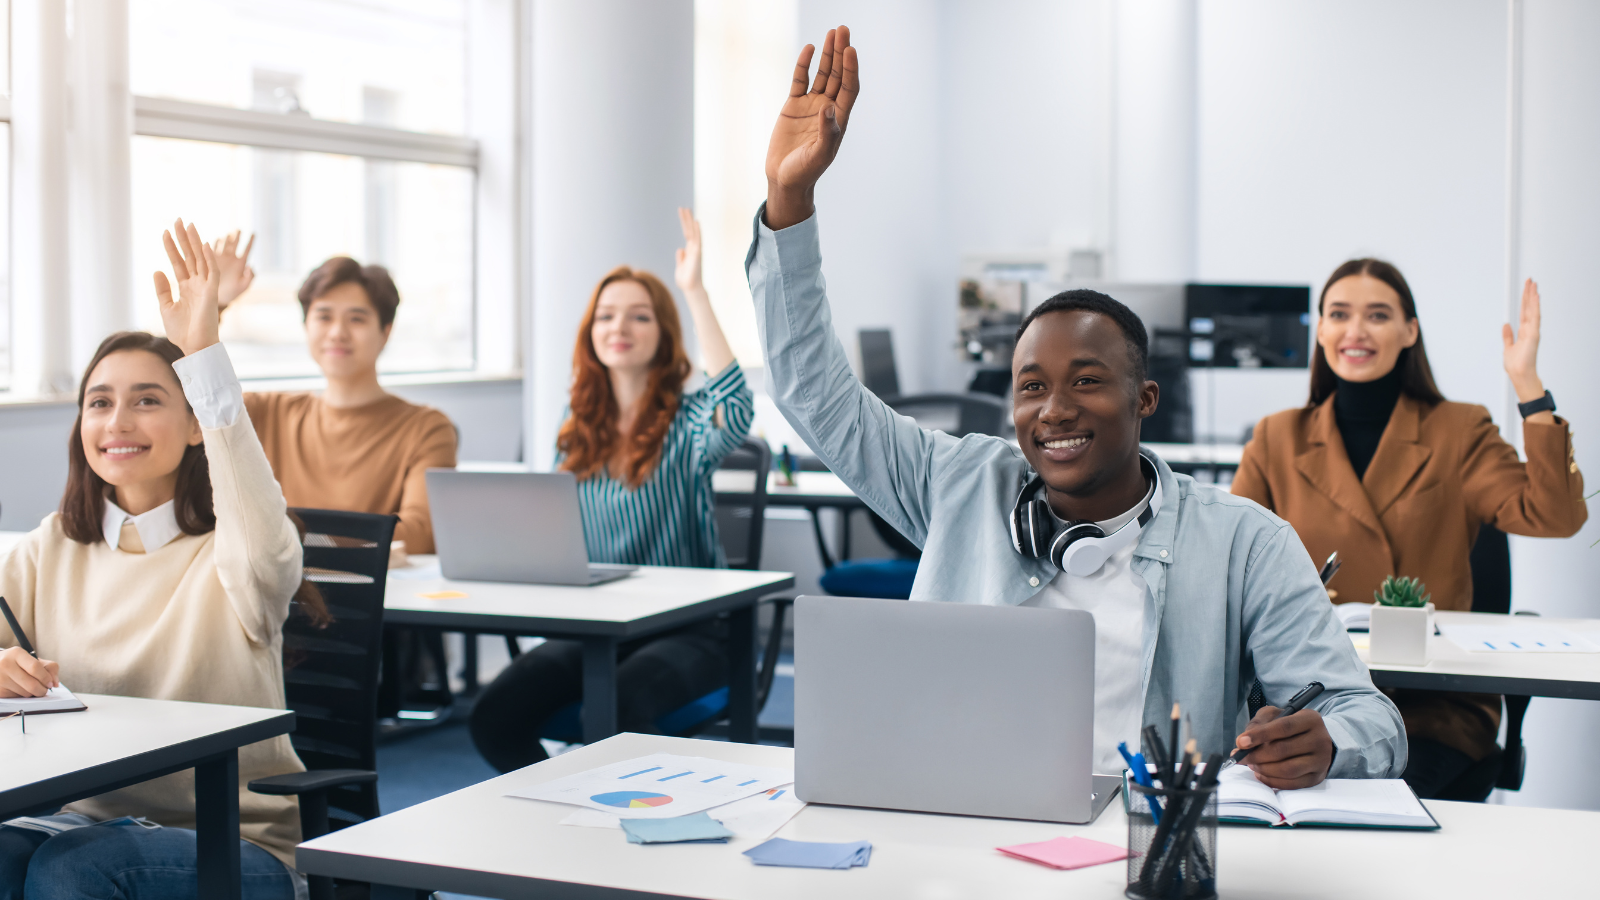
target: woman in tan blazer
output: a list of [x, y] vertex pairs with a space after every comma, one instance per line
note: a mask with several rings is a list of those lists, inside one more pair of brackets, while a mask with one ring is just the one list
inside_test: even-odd
[[[1440, 610], [1471, 610], [1473, 592], [1468, 555], [1482, 523], [1525, 536], [1566, 537], [1576, 533], [1588, 517], [1568, 423], [1553, 414], [1554, 404], [1535, 371], [1541, 313], [1537, 286], [1529, 279], [1524, 288], [1518, 333], [1504, 325], [1504, 366], [1521, 403], [1526, 464], [1500, 434], [1484, 406], [1446, 401], [1434, 383], [1409, 286], [1395, 266], [1372, 258], [1343, 263], [1328, 279], [1321, 296], [1308, 404], [1263, 418], [1247, 445], [1232, 490], [1262, 504], [1290, 522], [1317, 563], [1336, 550], [1344, 564], [1329, 586], [1333, 602], [1370, 601], [1386, 575], [1420, 577]], [[1483, 800], [1493, 779], [1468, 770], [1495, 750], [1502, 699], [1497, 695], [1389, 690], [1405, 721], [1410, 750], [1404, 777], [1422, 797]]]

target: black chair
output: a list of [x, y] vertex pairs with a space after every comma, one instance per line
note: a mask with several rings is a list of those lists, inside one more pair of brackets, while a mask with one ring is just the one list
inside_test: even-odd
[[[1503, 614], [1511, 614], [1511, 576], [1509, 543], [1507, 535], [1489, 524], [1483, 524], [1469, 556], [1473, 583], [1473, 612]], [[1506, 695], [1504, 699], [1506, 726], [1505, 744], [1498, 757], [1491, 756], [1497, 772], [1492, 786], [1507, 790], [1520, 790], [1525, 774], [1526, 758], [1521, 735], [1522, 727], [1531, 696]], [[1519, 611], [1517, 615], [1539, 615], [1530, 611]]]
[[[248, 785], [253, 793], [298, 796], [303, 841], [379, 816], [376, 764], [377, 703], [385, 589], [390, 545], [398, 517], [325, 510], [293, 509], [306, 528], [303, 540], [306, 577], [318, 587], [334, 621], [320, 629], [296, 608], [284, 626], [285, 681], [287, 706], [296, 713], [296, 728], [289, 738], [308, 771], [257, 779]], [[331, 900], [335, 896], [332, 878], [309, 878], [311, 900]]]
[[725, 551], [729, 568], [751, 570], [759, 569], [764, 532], [765, 509], [767, 504], [767, 474], [772, 470], [772, 452], [764, 440], [747, 440], [724, 459], [718, 469], [754, 472], [752, 492], [748, 494], [728, 494], [717, 497], [715, 512], [720, 539]]

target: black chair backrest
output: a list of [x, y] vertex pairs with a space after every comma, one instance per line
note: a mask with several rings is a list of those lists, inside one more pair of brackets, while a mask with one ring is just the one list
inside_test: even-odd
[[858, 347], [862, 368], [862, 382], [869, 390], [880, 397], [887, 398], [900, 393], [891, 331], [887, 329], [860, 329], [858, 333]]
[[1507, 614], [1511, 612], [1511, 579], [1509, 545], [1507, 535], [1489, 524], [1482, 524], [1469, 557], [1473, 589], [1472, 612]]
[[[326, 510], [292, 509], [306, 527], [303, 550], [306, 577], [318, 587], [334, 621], [321, 630], [294, 610], [284, 628], [285, 681], [288, 708], [296, 712], [296, 728], [290, 739], [306, 769], [376, 769], [377, 697], [382, 642], [384, 598], [390, 547], [398, 517]], [[331, 789], [328, 794], [330, 826], [336, 828], [380, 815], [375, 783]]]
[[957, 438], [973, 433], [1001, 436], [1009, 406], [1003, 399], [986, 393], [944, 394], [935, 393], [884, 398], [885, 402], [898, 413], [914, 419], [921, 427], [943, 431]]
[[764, 440], [747, 439], [742, 446], [731, 453], [721, 462], [720, 469], [753, 472], [753, 491], [748, 494], [732, 494], [719, 496], [715, 511], [719, 535], [730, 568], [753, 570], [759, 569], [763, 542], [765, 511], [767, 500], [767, 476], [772, 466], [772, 452]]

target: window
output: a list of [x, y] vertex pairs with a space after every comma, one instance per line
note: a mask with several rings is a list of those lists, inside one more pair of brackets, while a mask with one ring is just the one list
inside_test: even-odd
[[475, 252], [477, 142], [466, 138], [468, 10], [462, 0], [129, 0], [130, 78], [137, 113], [131, 154], [135, 324], [159, 330], [159, 317], [148, 299], [150, 272], [167, 266], [158, 236], [179, 215], [191, 220], [210, 238], [236, 229], [256, 237], [251, 259], [257, 280], [224, 317], [222, 333], [242, 378], [316, 375], [305, 346], [297, 289], [310, 270], [334, 255], [389, 267], [403, 298], [381, 372], [471, 371], [478, 365]]
[[10, 5], [9, 0], [0, 0], [0, 391], [9, 389], [11, 382], [11, 320], [10, 199], [11, 144], [10, 115]]

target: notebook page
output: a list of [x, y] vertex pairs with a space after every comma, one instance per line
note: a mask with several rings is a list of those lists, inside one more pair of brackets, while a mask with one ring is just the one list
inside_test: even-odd
[[38, 698], [0, 698], [0, 715], [6, 715], [20, 711], [29, 713], [74, 710], [84, 708], [84, 704], [79, 700], [63, 685], [49, 690], [46, 696]]
[[1257, 780], [1252, 770], [1243, 765], [1225, 766], [1219, 773], [1218, 784], [1218, 816], [1224, 818], [1248, 818], [1272, 824], [1279, 824], [1284, 819], [1279, 810], [1277, 793]]
[[1403, 780], [1397, 779], [1329, 779], [1316, 786], [1297, 790], [1279, 792], [1277, 798], [1278, 805], [1291, 825], [1302, 822], [1357, 825], [1433, 827], [1435, 823]]

